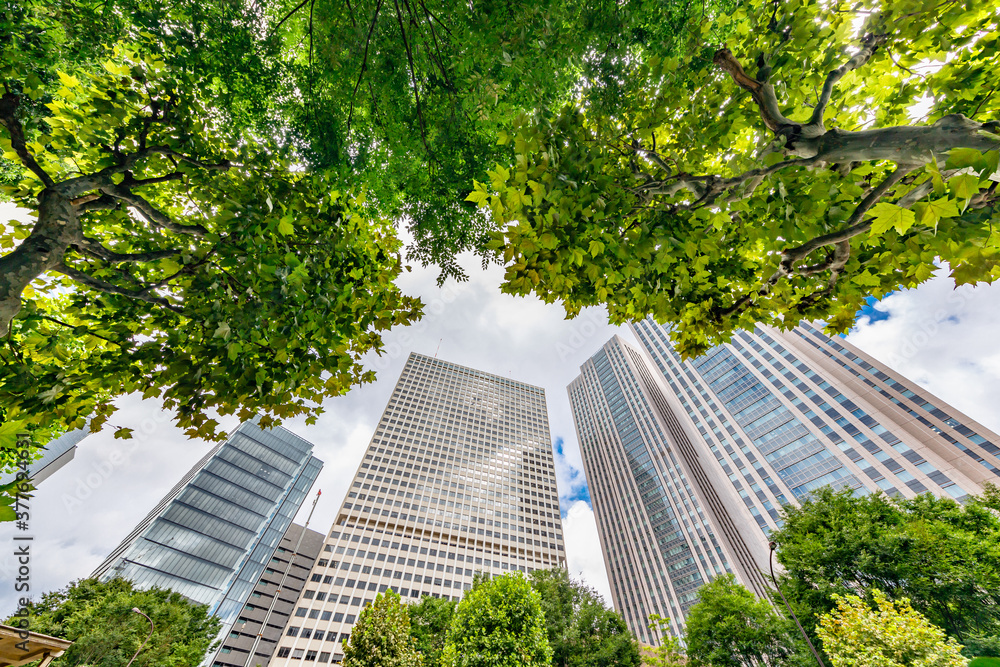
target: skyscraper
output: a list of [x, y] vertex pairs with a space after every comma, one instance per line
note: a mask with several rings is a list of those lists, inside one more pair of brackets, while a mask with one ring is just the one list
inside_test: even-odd
[[[262, 573], [243, 609], [238, 616], [215, 658], [213, 667], [266, 667], [273, 656], [275, 648], [283, 633], [300, 593], [310, 578], [310, 572], [324, 544], [324, 534], [305, 528], [293, 523], [287, 530], [274, 554]], [[250, 651], [266, 617], [267, 624], [255, 649], [253, 658], [248, 660]], [[280, 586], [278, 601], [273, 600]]]
[[218, 445], [196, 464], [92, 574], [104, 581], [118, 576], [129, 580], [141, 588], [156, 586], [173, 590], [195, 602], [208, 605], [210, 613], [222, 619], [222, 637], [226, 636], [323, 466], [312, 454], [312, 444], [280, 427], [264, 431], [250, 421], [240, 425], [226, 441]]
[[389, 587], [410, 600], [428, 594], [456, 599], [470, 588], [475, 571], [499, 574], [565, 565], [565, 557], [544, 389], [414, 353], [409, 357], [306, 586], [271, 665], [340, 662], [342, 645], [363, 606]]
[[766, 589], [767, 535], [781, 525], [780, 506], [801, 501], [809, 492], [826, 485], [909, 497], [927, 491], [960, 500], [989, 481], [1000, 482], [1000, 437], [839, 338], [830, 338], [808, 323], [784, 333], [768, 328], [738, 333], [729, 344], [717, 346], [695, 360], [681, 361], [663, 327], [647, 319], [631, 326], [642, 352], [616, 337], [581, 367], [581, 375], [568, 388], [616, 606], [639, 637], [654, 641], [645, 628], [646, 618], [654, 612], [669, 616], [678, 631], [700, 585], [725, 571], [733, 572], [741, 582], [762, 595]]

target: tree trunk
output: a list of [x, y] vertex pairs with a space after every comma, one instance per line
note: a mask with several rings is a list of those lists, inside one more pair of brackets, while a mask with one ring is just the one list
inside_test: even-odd
[[38, 220], [29, 236], [12, 252], [0, 258], [0, 337], [8, 334], [10, 323], [21, 307], [21, 296], [25, 288], [34, 280], [61, 263], [67, 248], [82, 239], [82, 232], [75, 204], [49, 187], [39, 195]]

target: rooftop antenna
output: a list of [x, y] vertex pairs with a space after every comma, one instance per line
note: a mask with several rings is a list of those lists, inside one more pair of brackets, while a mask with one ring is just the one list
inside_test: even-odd
[[439, 344], [435, 353], [434, 358], [436, 359], [438, 355], [443, 338], [439, 339]]

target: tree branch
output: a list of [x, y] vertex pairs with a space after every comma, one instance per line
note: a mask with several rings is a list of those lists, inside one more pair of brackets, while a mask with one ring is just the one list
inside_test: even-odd
[[650, 181], [634, 189], [649, 195], [672, 195], [683, 189], [690, 189], [699, 199], [688, 207], [689, 209], [714, 204], [720, 195], [747, 182], [751, 184], [750, 188], [746, 191], [726, 197], [723, 201], [735, 201], [750, 196], [763, 179], [775, 172], [792, 166], [806, 166], [816, 163], [819, 158], [813, 158], [786, 160], [767, 167], [751, 170], [734, 177], [724, 178], [715, 175], [703, 176], [694, 176], [684, 173], [676, 174], [660, 181]]
[[[772, 285], [782, 278], [796, 272], [794, 265], [817, 249], [827, 245], [841, 244], [856, 236], [869, 230], [873, 220], [863, 220], [864, 214], [904, 177], [915, 168], [910, 165], [901, 165], [876, 187], [872, 189], [856, 208], [841, 230], [817, 237], [800, 246], [783, 251], [778, 269], [767, 282]], [[812, 274], [834, 267], [837, 259], [844, 252], [841, 248], [831, 259], [824, 263], [805, 267]], [[849, 257], [849, 245], [847, 252]]]
[[269, 32], [265, 38], [265, 41], [271, 38], [274, 34], [281, 26], [286, 21], [307, 3], [310, 0], [303, 0], [282, 18]]
[[46, 187], [54, 186], [54, 181], [37, 162], [27, 149], [23, 128], [20, 122], [16, 117], [16, 112], [20, 102], [20, 95], [8, 92], [0, 98], [0, 123], [7, 129], [13, 150], [18, 156], [22, 164], [38, 177]]
[[729, 74], [737, 85], [750, 93], [759, 110], [762, 119], [767, 127], [777, 134], [787, 132], [787, 128], [800, 126], [787, 118], [780, 112], [773, 88], [770, 84], [758, 81], [748, 76], [728, 48], [722, 48], [714, 54], [713, 63]]
[[352, 93], [349, 114], [347, 121], [347, 128], [349, 133], [352, 121], [356, 95], [367, 67], [367, 62], [369, 49], [377, 19], [383, 0], [378, 0], [368, 31], [363, 58], [357, 81]]
[[156, 184], [170, 181], [183, 179], [185, 175], [181, 172], [173, 172], [162, 176], [143, 179], [136, 179], [132, 177], [131, 173], [127, 172], [125, 177], [120, 185], [127, 187], [137, 187]]
[[426, 133], [419, 92], [414, 63], [411, 51], [403, 23], [398, 0], [394, 0], [397, 19], [405, 49], [407, 56], [414, 92], [416, 104], [416, 109], [420, 127], [422, 141], [429, 154], [431, 152], [426, 137]]
[[[74, 329], [74, 330], [85, 325], [77, 325], [75, 326], [50, 316], [42, 315], [33, 315], [39, 319], [52, 322], [67, 328]], [[120, 347], [124, 347], [123, 343], [108, 338], [95, 333], [88, 329], [87, 334], [94, 337], [116, 345]]]
[[145, 288], [138, 290], [128, 290], [95, 278], [81, 271], [68, 266], [63, 263], [53, 268], [54, 272], [64, 275], [75, 281], [102, 293], [116, 294], [136, 299], [163, 307], [175, 313], [179, 313], [182, 311], [162, 297], [148, 294], [150, 288]]
[[887, 41], [888, 35], [884, 34], [869, 34], [864, 35], [860, 51], [840, 67], [832, 71], [828, 74], [821, 92], [808, 124], [823, 128], [823, 118], [835, 85], [848, 73], [865, 65], [881, 45]]
[[85, 236], [82, 242], [78, 245], [80, 250], [86, 253], [109, 262], [148, 262], [175, 256], [181, 251], [175, 250], [162, 250], [133, 253], [118, 253], [107, 248], [97, 240]]
[[202, 225], [182, 225], [175, 222], [152, 205], [149, 201], [120, 185], [102, 186], [101, 191], [105, 194], [125, 202], [141, 213], [150, 223], [162, 228], [179, 233], [190, 234], [202, 236], [208, 232]]

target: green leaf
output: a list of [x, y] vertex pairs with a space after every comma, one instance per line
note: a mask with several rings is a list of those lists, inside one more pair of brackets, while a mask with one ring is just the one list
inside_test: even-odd
[[8, 421], [0, 425], [0, 449], [11, 449], [15, 447], [17, 443], [17, 436], [25, 431], [23, 422], [13, 421]]
[[286, 236], [294, 234], [295, 229], [292, 223], [294, 218], [291, 216], [286, 216], [281, 218], [278, 224], [278, 232], [283, 235]]
[[945, 166], [946, 169], [960, 169], [968, 167], [973, 167], [978, 173], [987, 168], [987, 164], [983, 153], [973, 148], [960, 147], [950, 150]]
[[888, 203], [878, 203], [870, 209], [868, 213], [873, 219], [871, 230], [872, 235], [882, 235], [891, 228], [895, 228], [898, 233], [905, 233], [914, 223], [916, 218], [913, 211]]
[[979, 178], [975, 175], [966, 173], [954, 176], [948, 180], [948, 185], [957, 198], [965, 200], [967, 203], [978, 191]]
[[57, 75], [61, 83], [68, 88], [73, 88], [79, 86], [80, 82], [78, 78], [74, 76], [65, 73], [61, 71], [56, 71]]

